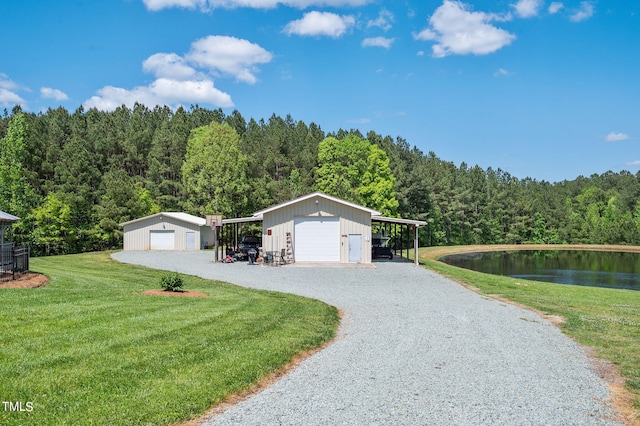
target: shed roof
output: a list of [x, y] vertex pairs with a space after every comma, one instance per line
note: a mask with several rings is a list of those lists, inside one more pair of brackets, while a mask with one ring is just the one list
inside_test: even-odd
[[16, 221], [21, 219], [18, 217], [2, 211], [0, 211], [0, 221], [7, 221], [11, 222]]
[[426, 221], [398, 218], [393, 218], [378, 216], [372, 216], [372, 221], [384, 222], [397, 224], [401, 224], [410, 225], [418, 227], [427, 225]]
[[206, 219], [196, 216], [182, 212], [161, 212], [155, 214], [125, 222], [120, 224], [120, 226], [124, 226], [152, 218], [163, 216], [164, 217], [168, 217], [184, 222], [200, 226], [206, 225]]
[[256, 216], [246, 217], [235, 218], [223, 219], [222, 221], [222, 225], [241, 223], [254, 222], [262, 221], [263, 219], [261, 215], [260, 216]]
[[349, 207], [367, 212], [374, 216], [379, 216], [381, 213], [375, 210], [335, 197], [319, 192], [314, 192], [280, 204], [259, 211], [254, 213], [252, 217], [262, 217], [266, 213], [281, 209], [289, 206], [315, 197], [319, 198], [323, 198]]

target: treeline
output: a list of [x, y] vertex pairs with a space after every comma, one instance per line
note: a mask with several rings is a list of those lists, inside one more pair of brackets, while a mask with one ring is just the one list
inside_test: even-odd
[[[123, 235], [119, 223], [159, 211], [186, 211], [198, 215], [211, 208], [227, 216], [243, 216], [318, 189], [378, 208], [386, 214], [427, 221], [429, 225], [421, 233], [422, 245], [518, 243], [563, 243], [640, 244], [640, 174], [610, 172], [558, 183], [516, 178], [503, 170], [445, 162], [432, 152], [424, 153], [401, 138], [343, 130], [326, 133], [316, 124], [273, 115], [267, 120], [245, 119], [237, 110], [227, 116], [220, 110], [158, 107], [151, 109], [137, 103], [133, 108], [121, 107], [111, 112], [79, 109], [72, 113], [61, 107], [37, 114], [22, 112], [18, 106], [0, 117], [0, 210], [22, 217], [15, 230], [15, 240], [31, 244], [36, 254], [70, 253], [120, 247]], [[195, 131], [206, 126], [207, 132]]]

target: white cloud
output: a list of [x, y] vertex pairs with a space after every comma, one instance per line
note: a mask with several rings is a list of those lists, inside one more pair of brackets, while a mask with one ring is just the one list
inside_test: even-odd
[[16, 105], [20, 105], [25, 106], [26, 101], [16, 93], [6, 89], [0, 87], [0, 104], [4, 107], [12, 107]]
[[333, 38], [337, 38], [341, 36], [351, 27], [355, 24], [355, 17], [348, 15], [343, 16], [328, 12], [323, 12], [313, 11], [305, 14], [301, 19], [289, 22], [284, 29], [284, 32], [289, 35], [295, 34], [302, 36], [328, 36]]
[[347, 122], [347, 123], [354, 124], [367, 124], [371, 122], [371, 120], [372, 119], [363, 117], [363, 118], [348, 119]]
[[148, 10], [157, 11], [168, 8], [176, 8], [197, 9], [206, 12], [216, 8], [223, 8], [230, 9], [243, 7], [247, 8], [266, 9], [274, 8], [280, 5], [302, 9], [313, 6], [330, 7], [348, 7], [361, 6], [371, 2], [371, 0], [142, 0]]
[[503, 68], [499, 68], [494, 74], [494, 77], [504, 77], [512, 75], [512, 73]]
[[549, 5], [548, 12], [551, 14], [555, 14], [559, 12], [564, 8], [564, 4], [560, 2], [553, 2]]
[[5, 74], [4, 73], [0, 73], [0, 88], [3, 88], [9, 90], [13, 90], [18, 88], [18, 85], [14, 82]]
[[376, 37], [373, 38], [365, 38], [362, 43], [362, 47], [382, 47], [388, 49], [390, 48], [394, 41], [394, 38]]
[[418, 56], [424, 56], [425, 52], [421, 50], [422, 51], [419, 51], [415, 54]]
[[577, 23], [589, 19], [594, 13], [594, 8], [592, 3], [587, 1], [583, 1], [580, 5], [580, 9], [575, 12], [575, 13], [571, 15], [569, 19], [573, 22]]
[[16, 105], [20, 105], [26, 108], [26, 101], [17, 93], [21, 88], [14, 82], [4, 73], [0, 73], [0, 105], [4, 107], [12, 107]]
[[605, 137], [605, 141], [608, 142], [616, 142], [628, 140], [630, 138], [628, 134], [611, 132]]
[[273, 55], [261, 47], [246, 40], [223, 36], [210, 36], [192, 42], [190, 51], [183, 57], [173, 53], [157, 53], [143, 61], [143, 71], [156, 75], [156, 79], [148, 86], [140, 86], [130, 89], [108, 86], [98, 90], [97, 94], [83, 103], [86, 108], [97, 108], [103, 110], [112, 110], [122, 105], [132, 106], [137, 102], [147, 105], [176, 105], [184, 103], [206, 103], [225, 108], [235, 106], [230, 95], [216, 88], [207, 72], [231, 76], [240, 81], [253, 84], [258, 80], [255, 76], [257, 64], [270, 62]]
[[184, 59], [175, 53], [157, 53], [146, 59], [143, 63], [143, 70], [146, 72], [152, 73], [159, 77], [173, 78], [179, 80], [189, 79], [194, 77], [196, 74], [196, 70], [188, 65], [186, 63]]
[[63, 101], [68, 99], [68, 98], [67, 94], [57, 89], [50, 88], [46, 87], [42, 87], [40, 90], [41, 96], [44, 98], [50, 99], [54, 99], [58, 101]]
[[489, 24], [493, 21], [508, 20], [509, 16], [501, 16], [479, 12], [472, 12], [466, 4], [452, 0], [444, 0], [443, 4], [436, 10], [429, 20], [430, 27], [413, 36], [418, 40], [431, 40], [437, 43], [432, 47], [433, 57], [442, 57], [453, 54], [460, 55], [474, 54], [481, 55], [492, 53], [511, 43], [516, 37], [508, 32]]
[[184, 57], [187, 61], [195, 65], [212, 70], [212, 71], [234, 76], [237, 80], [251, 84], [254, 84], [258, 79], [254, 75], [257, 70], [256, 65], [271, 62], [273, 55], [258, 45], [243, 39], [225, 36], [209, 36], [198, 40], [192, 43], [191, 51]]
[[83, 104], [85, 108], [96, 108], [102, 110], [111, 111], [122, 105], [132, 107], [136, 102], [148, 105], [174, 105], [180, 103], [204, 103], [216, 105], [222, 107], [232, 107], [233, 103], [229, 95], [215, 88], [212, 80], [192, 81], [180, 81], [163, 78], [159, 78], [150, 85], [137, 87], [131, 90], [109, 86], [107, 86], [97, 91], [98, 95], [90, 98]]
[[184, 8], [193, 9], [197, 8], [204, 9], [207, 7], [207, 0], [143, 0], [143, 2], [148, 9], [154, 11], [162, 10], [162, 9], [175, 7], [180, 8]]
[[631, 161], [624, 164], [627, 166], [640, 166], [640, 160], [634, 160], [636, 161]]
[[520, 0], [511, 6], [516, 10], [516, 14], [520, 17], [524, 18], [528, 18], [536, 16], [539, 14], [539, 11], [543, 4], [543, 0]]
[[394, 21], [394, 15], [386, 9], [382, 9], [379, 14], [378, 19], [368, 21], [367, 28], [375, 27], [379, 27], [385, 32], [392, 28], [391, 22], [392, 24]]

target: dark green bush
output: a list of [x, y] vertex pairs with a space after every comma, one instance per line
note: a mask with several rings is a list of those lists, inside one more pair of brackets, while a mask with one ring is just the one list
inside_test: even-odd
[[161, 281], [160, 283], [163, 290], [176, 292], [177, 291], [181, 291], [184, 284], [181, 276], [176, 272], [172, 273], [168, 273], [161, 276]]

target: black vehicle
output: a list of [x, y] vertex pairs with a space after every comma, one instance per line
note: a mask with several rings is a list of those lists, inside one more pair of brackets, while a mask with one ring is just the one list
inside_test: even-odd
[[243, 236], [239, 244], [238, 250], [238, 254], [244, 258], [248, 257], [248, 253], [250, 249], [254, 249], [257, 253], [262, 244], [261, 238], [253, 235], [247, 235]]
[[372, 234], [372, 259], [382, 257], [386, 257], [393, 260], [393, 252], [391, 247], [389, 247], [390, 243], [390, 237], [385, 237], [378, 234]]

